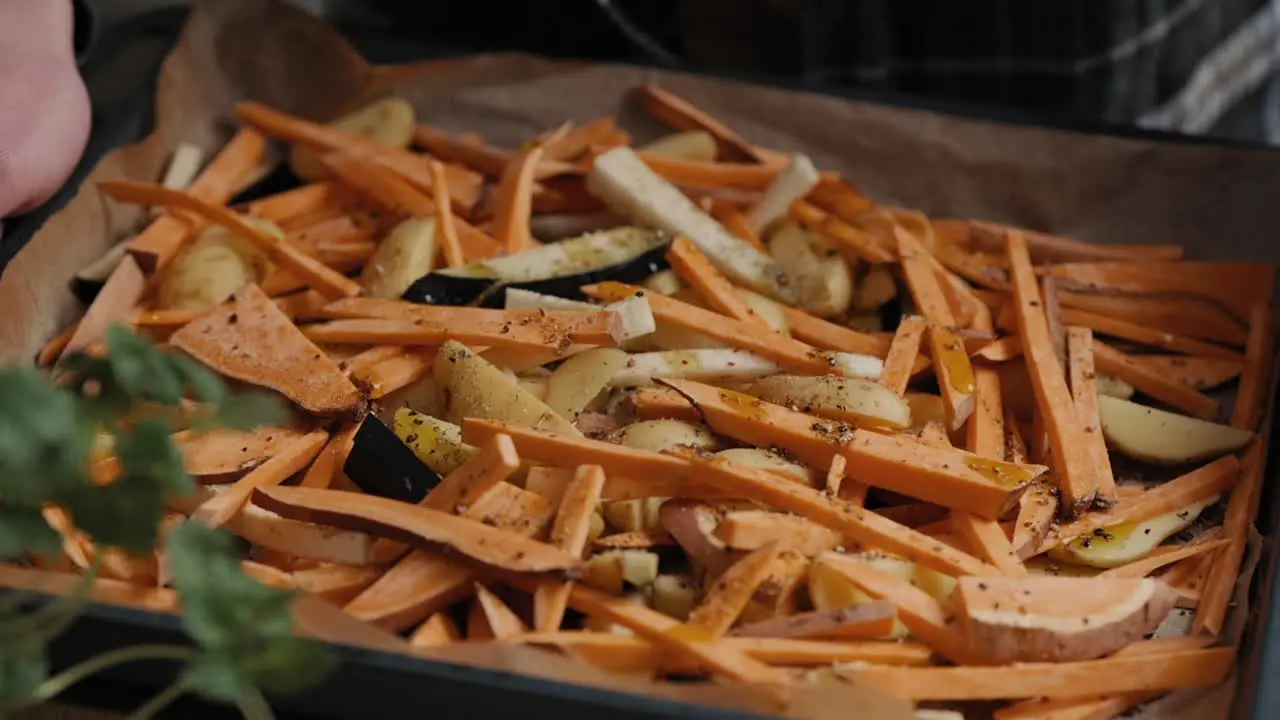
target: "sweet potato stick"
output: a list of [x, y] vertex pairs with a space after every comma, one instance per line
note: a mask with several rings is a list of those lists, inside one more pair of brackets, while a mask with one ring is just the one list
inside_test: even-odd
[[666, 546], [673, 546], [678, 543], [666, 531], [659, 528], [654, 529], [620, 532], [602, 536], [591, 542], [592, 547], [603, 549], [649, 549]]
[[1245, 364], [1231, 418], [1231, 426], [1254, 431], [1257, 427], [1272, 379], [1272, 357], [1275, 347], [1275, 320], [1268, 296], [1266, 301], [1258, 303], [1253, 309], [1250, 316], [1250, 333], [1246, 349]]
[[695, 459], [694, 465], [700, 472], [699, 479], [739, 493], [741, 497], [755, 500], [804, 517], [857, 541], [892, 552], [915, 557], [922, 564], [948, 573], [992, 576], [998, 574], [997, 570], [968, 555], [940, 545], [922, 534], [861, 508], [851, 507], [814, 489], [782, 479], [766, 471], [723, 462], [718, 459]]
[[322, 598], [329, 602], [340, 606], [349, 601], [369, 586], [383, 574], [383, 569], [376, 567], [361, 567], [327, 563], [316, 566], [292, 571], [292, 579], [295, 587]]
[[433, 158], [429, 164], [433, 185], [436, 224], [442, 253], [446, 267], [458, 267], [465, 262], [452, 211], [447, 201], [447, 183], [444, 165]]
[[1196, 339], [1179, 336], [1138, 325], [1119, 319], [1072, 308], [1062, 308], [1063, 322], [1089, 328], [1099, 334], [1123, 339], [1153, 347], [1194, 356], [1213, 357], [1234, 360], [1241, 360], [1240, 353], [1232, 349]]
[[367, 389], [370, 398], [374, 400], [383, 398], [415, 383], [429, 375], [435, 360], [435, 351], [426, 352], [407, 352], [355, 371], [350, 374], [353, 381]]
[[424, 507], [447, 513], [462, 512], [490, 489], [508, 479], [520, 468], [520, 458], [510, 436], [497, 434], [478, 447], [477, 451], [429, 492], [420, 504]]
[[1051, 461], [1065, 512], [1072, 514], [1082, 511], [1094, 502], [1098, 492], [1098, 472], [1092, 455], [1088, 450], [1088, 439], [1073, 401], [1061, 366], [1058, 362], [1035, 276], [1023, 236], [1016, 232], [1010, 232], [1007, 239], [1007, 249], [1019, 331], [1039, 413], [1043, 419], [1053, 450]]
[[433, 613], [444, 610], [471, 594], [477, 574], [475, 570], [455, 559], [424, 550], [415, 550], [400, 560], [380, 578], [342, 608], [345, 612], [360, 620], [397, 632], [411, 627]]
[[801, 200], [792, 204], [789, 212], [789, 216], [820, 233], [838, 247], [853, 256], [872, 264], [890, 263], [896, 256], [869, 233], [814, 205]]
[[856, 681], [871, 684], [893, 695], [910, 700], [985, 700], [1042, 697], [1060, 698], [1212, 686], [1225, 680], [1235, 663], [1236, 647], [1163, 653], [1159, 655], [1120, 657], [1069, 663], [1027, 663], [992, 667], [900, 668], [864, 666], [848, 672]]
[[648, 299], [655, 319], [679, 327], [691, 329], [741, 349], [749, 350], [794, 371], [809, 374], [824, 374], [833, 370], [831, 359], [813, 347], [781, 335], [759, 324], [737, 320], [637, 287], [611, 281], [582, 287], [582, 291], [590, 297], [610, 302], [619, 302], [640, 293]]
[[779, 556], [778, 543], [771, 543], [754, 551], [737, 561], [724, 572], [707, 591], [702, 601], [690, 614], [687, 623], [705, 631], [711, 638], [717, 638], [727, 633], [761, 584], [769, 577], [774, 562]]
[[781, 447], [815, 468], [828, 468], [835, 453], [845, 455], [851, 479], [992, 519], [1000, 516], [1014, 504], [1022, 488], [1045, 471], [1042, 466], [1019, 465], [974, 458], [963, 451], [922, 446], [909, 438], [854, 430], [742, 394], [687, 381], [664, 381], [697, 406], [712, 429], [731, 438], [761, 446]]
[[462, 425], [463, 442], [481, 444], [500, 432], [509, 435], [515, 444], [522, 459], [532, 462], [577, 465], [601, 465], [608, 478], [605, 491], [614, 482], [615, 476], [632, 476], [650, 482], [663, 478], [683, 482], [689, 470], [688, 461], [673, 455], [634, 449], [607, 442], [555, 434], [520, 425], [476, 418], [464, 418]]
[[951, 442], [946, 429], [939, 421], [929, 421], [921, 428], [918, 439], [922, 445], [936, 448], [951, 449], [954, 447]]
[[529, 225], [532, 215], [532, 197], [535, 170], [544, 153], [543, 145], [538, 144], [521, 153], [505, 167], [495, 194], [494, 235], [510, 255], [536, 246]]
[[191, 514], [194, 519], [213, 527], [220, 527], [232, 519], [250, 499], [255, 489], [283, 483], [296, 473], [307, 467], [325, 445], [329, 434], [321, 430], [316, 430], [292, 442], [271, 458], [238, 480], [228, 489], [204, 502]]
[[[994, 368], [975, 366], [975, 410], [968, 423], [966, 442], [968, 450], [978, 456], [1003, 461], [1006, 451], [1006, 436], [1003, 417], [1004, 407], [999, 374]], [[977, 555], [1010, 576], [1025, 576], [1027, 572], [1009, 537], [994, 519], [981, 518], [965, 513], [953, 513], [951, 517], [953, 527], [969, 547], [974, 549]], [[990, 313], [984, 305], [975, 310], [975, 327], [980, 330], [991, 330]]]
[[1092, 330], [1082, 327], [1068, 327], [1067, 333], [1068, 369], [1073, 400], [1085, 433], [1086, 451], [1092, 455], [1095, 469], [1098, 474], [1096, 480], [1097, 496], [1100, 501], [1111, 502], [1116, 496], [1114, 477], [1099, 416], [1098, 395], [1094, 362], [1094, 343]]
[[[224, 205], [259, 168], [267, 147], [266, 138], [253, 130], [245, 128], [240, 130], [218, 153], [187, 188], [187, 192], [194, 198], [211, 205]], [[162, 269], [188, 239], [194, 236], [197, 226], [185, 218], [163, 215], [154, 220], [149, 226], [130, 241], [129, 252], [144, 271], [151, 272]], [[143, 202], [139, 204], [161, 204]]]
[[1228, 545], [1229, 541], [1224, 539], [1187, 543], [1176, 546], [1161, 546], [1144, 558], [1100, 572], [1096, 577], [1130, 577], [1137, 578], [1144, 577], [1159, 569], [1188, 558], [1196, 557]]
[[153, 184], [119, 180], [109, 180], [98, 183], [105, 193], [116, 200], [133, 203], [159, 205], [187, 210], [248, 240], [275, 261], [305, 280], [309, 286], [332, 298], [358, 295], [360, 291], [359, 284], [335, 271], [271, 234], [247, 222], [243, 218], [227, 208], [210, 204], [187, 192], [172, 190]]
[[[786, 317], [791, 334], [796, 338], [815, 347], [836, 351], [870, 355], [884, 358], [890, 349], [890, 342], [880, 337], [857, 332], [824, 320], [799, 309], [779, 305]], [[928, 363], [926, 358], [916, 357], [913, 372], [920, 372]]]
[[[355, 153], [372, 159], [392, 169], [419, 188], [425, 190], [431, 187], [430, 172], [426, 165], [426, 158], [401, 148], [392, 147], [371, 139], [348, 133], [281, 112], [255, 102], [240, 102], [235, 112], [242, 121], [268, 134], [292, 143], [298, 143], [323, 151], [341, 151]], [[456, 211], [467, 216], [479, 200], [483, 189], [483, 177], [457, 166], [448, 166], [451, 199]]]
[[777, 543], [779, 552], [795, 552], [808, 557], [813, 557], [841, 545], [842, 537], [828, 528], [798, 516], [762, 510], [744, 510], [727, 513], [716, 527], [715, 534], [727, 547], [736, 550], [756, 550], [772, 543]]
[[461, 635], [456, 625], [446, 613], [438, 612], [429, 617], [412, 633], [409, 639], [410, 645], [415, 648], [427, 648], [459, 642]]
[[[994, 720], [1105, 720], [1116, 717], [1137, 706], [1160, 695], [1159, 691], [1126, 693], [1087, 698], [1069, 698], [1053, 699], [1041, 697], [1022, 701], [996, 711], [993, 715]], [[1210, 642], [1201, 637], [1178, 637], [1138, 642], [1130, 645], [1116, 653], [1117, 657], [1149, 656], [1183, 649], [1192, 650], [1204, 648]]]
[[485, 621], [493, 639], [499, 641], [527, 633], [528, 629], [514, 611], [482, 584], [476, 582], [475, 589], [475, 602], [484, 616]]
[[978, 358], [994, 363], [1006, 362], [1022, 355], [1022, 343], [1016, 336], [1007, 336], [987, 343], [970, 353], [971, 357]]
[[1059, 526], [1054, 543], [1064, 542], [1122, 522], [1138, 522], [1171, 512], [1222, 493], [1234, 486], [1239, 478], [1241, 468], [1240, 461], [1234, 456], [1228, 455], [1136, 495], [1123, 497], [1106, 511], [1094, 512], [1083, 516], [1073, 522]]
[[1192, 626], [1192, 632], [1216, 636], [1221, 632], [1225, 618], [1236, 589], [1237, 575], [1247, 549], [1249, 533], [1260, 502], [1266, 463], [1266, 442], [1261, 436], [1253, 440], [1243, 453], [1240, 472], [1241, 480], [1234, 488], [1228, 501], [1223, 526], [1224, 533], [1229, 545], [1221, 551], [1210, 568]]
[[[56, 370], [63, 358], [70, 354], [88, 351], [103, 340], [107, 327], [124, 319], [131, 310], [136, 307], [146, 292], [147, 280], [138, 262], [130, 255], [125, 257], [111, 274], [81, 319], [59, 357], [54, 361]], [[157, 221], [165, 220], [166, 216]]]
[[1060, 290], [1060, 300], [1065, 307], [1076, 308], [1097, 314], [1124, 320], [1130, 323], [1169, 333], [1193, 337], [1235, 347], [1244, 347], [1247, 339], [1247, 329], [1241, 320], [1213, 300], [1187, 296], [1156, 295], [1152, 296], [1110, 294], [1067, 290]]
[[735, 290], [732, 284], [720, 273], [706, 256], [687, 238], [680, 236], [672, 242], [666, 254], [666, 258], [673, 268], [701, 297], [713, 309], [735, 319], [767, 327], [766, 323], [751, 311]]
[[723, 641], [715, 641], [707, 637], [704, 631], [686, 629], [675, 620], [654, 610], [576, 583], [569, 592], [569, 605], [580, 612], [627, 627], [639, 636], [661, 648], [710, 669], [713, 673], [728, 678], [758, 685], [768, 698], [782, 704], [790, 697], [786, 673], [765, 665]]
[[750, 243], [760, 251], [767, 252], [767, 248], [759, 237], [748, 224], [746, 216], [732, 203], [720, 198], [712, 200], [710, 214], [734, 235]]
[[[582, 557], [586, 549], [592, 517], [598, 507], [605, 482], [605, 475], [602, 467], [591, 465], [579, 466], [563, 496], [551, 531], [550, 542], [578, 557]], [[559, 629], [568, 603], [568, 598], [572, 583], [561, 583], [554, 582], [539, 584], [534, 593], [534, 624], [538, 632], [552, 632]]]
[[351, 193], [344, 185], [336, 181], [323, 181], [302, 186], [265, 197], [247, 204], [244, 209], [249, 214], [279, 224], [286, 224], [323, 208], [330, 208], [340, 205], [342, 201], [348, 200]]
[[359, 424], [351, 423], [334, 434], [298, 484], [303, 487], [326, 488], [330, 487], [335, 476], [340, 473], [353, 446], [355, 435], [359, 428]]
[[884, 362], [884, 368], [881, 375], [880, 383], [893, 390], [900, 396], [904, 395], [909, 381], [915, 370], [916, 361], [919, 356], [919, 349], [925, 332], [928, 326], [924, 318], [918, 315], [903, 317], [897, 329]]
[[911, 631], [912, 635], [934, 648], [941, 656], [962, 663], [967, 655], [962, 634], [958, 626], [951, 623], [939, 602], [909, 582], [901, 580], [869, 563], [839, 553], [831, 552], [821, 556], [817, 561], [842, 576], [872, 598], [889, 602], [897, 608], [898, 619]]
[[1137, 363], [1133, 362], [1133, 358], [1104, 343], [1094, 340], [1094, 357], [1097, 370], [1116, 377], [1132, 385], [1143, 393], [1195, 417], [1212, 422], [1216, 420], [1219, 409], [1217, 401], [1170, 378], [1162, 376]]
[[544, 156], [545, 162], [571, 161], [577, 159], [590, 149], [606, 149], [621, 144], [628, 144], [630, 139], [628, 134], [618, 126], [616, 116], [606, 115], [581, 126], [569, 128], [562, 132], [554, 132], [544, 143]]
[[1269, 302], [1273, 295], [1275, 283], [1275, 266], [1261, 263], [1190, 261], [1106, 261], [1056, 264], [1048, 269], [1048, 273], [1072, 285], [1081, 286], [1092, 291], [1113, 291], [1118, 293], [1192, 295], [1215, 301], [1241, 319], [1247, 319], [1254, 305], [1260, 302]]
[[896, 234], [902, 271], [917, 309], [928, 323], [931, 354], [947, 416], [948, 430], [955, 431], [962, 427], [975, 409], [973, 368], [960, 340], [954, 331], [957, 324], [952, 308], [934, 270], [928, 253], [911, 234], [897, 227]]
[[435, 214], [435, 205], [430, 196], [402, 178], [385, 166], [358, 154], [339, 151], [320, 156], [321, 163], [342, 180], [378, 206], [404, 217], [426, 217]]
[[41, 367], [49, 367], [61, 356], [79, 327], [79, 321], [61, 331], [43, 345], [36, 358], [36, 366]]
[[1216, 358], [1193, 357], [1180, 355], [1139, 355], [1130, 357], [1134, 362], [1156, 374], [1165, 376], [1198, 390], [1210, 389], [1225, 384], [1241, 374], [1244, 363]]
[[385, 498], [350, 492], [293, 487], [256, 488], [253, 503], [285, 517], [350, 529], [355, 528], [405, 542], [446, 546], [463, 555], [503, 570], [532, 573], [573, 568], [580, 562], [563, 551], [548, 544], [531, 540], [511, 530], [491, 527], [481, 523], [427, 508]]
[[714, 136], [719, 152], [719, 159], [727, 161], [761, 162], [762, 158], [757, 150], [729, 127], [685, 100], [655, 85], [647, 84], [633, 89], [632, 93], [647, 113], [676, 130], [685, 131], [702, 130]]
[[384, 361], [404, 355], [410, 351], [404, 347], [395, 345], [382, 345], [369, 348], [340, 362], [339, 367], [349, 375], [355, 375]]
[[673, 419], [699, 423], [701, 419], [696, 409], [685, 398], [669, 388], [661, 387], [648, 387], [637, 389], [631, 392], [627, 401], [630, 407], [640, 420]]
[[[836, 662], [866, 662], [881, 665], [926, 665], [930, 656], [930, 650], [921, 643], [876, 641], [830, 641], [787, 638], [727, 636], [719, 640], [718, 644], [743, 652], [759, 661], [772, 665], [799, 667], [821, 667]], [[670, 658], [655, 645], [640, 637], [594, 632], [562, 631], [553, 633], [536, 633], [517, 638], [514, 642], [561, 647], [571, 650], [591, 664], [619, 672], [668, 666]]]
[[[468, 140], [467, 133], [456, 135], [437, 127], [419, 124], [414, 129], [414, 142], [433, 155], [449, 163], [455, 163], [494, 179], [499, 178], [512, 157], [512, 152], [488, 145], [482, 139], [478, 141]], [[578, 167], [572, 163], [549, 160], [544, 158], [538, 165], [534, 178], [539, 180], [576, 171]]]

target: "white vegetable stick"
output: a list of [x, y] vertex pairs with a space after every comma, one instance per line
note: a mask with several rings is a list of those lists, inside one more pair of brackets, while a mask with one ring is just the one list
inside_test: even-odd
[[747, 351], [732, 349], [695, 349], [665, 351], [633, 354], [624, 369], [614, 376], [609, 385], [617, 387], [635, 386], [652, 384], [654, 378], [687, 379], [705, 382], [750, 381], [781, 372], [782, 368], [776, 363]]
[[816, 186], [820, 179], [819, 173], [809, 158], [802, 154], [796, 154], [789, 165], [779, 173], [760, 201], [750, 212], [747, 217], [748, 224], [753, 232], [760, 234], [771, 224], [786, 215], [791, 205], [798, 199], [805, 196]]
[[597, 157], [587, 179], [587, 189], [612, 209], [639, 224], [687, 236], [722, 272], [740, 284], [790, 304], [795, 304], [794, 294], [781, 268], [767, 255], [729, 232], [719, 223], [700, 209], [672, 184], [652, 171], [629, 147], [618, 147]]
[[643, 297], [638, 296], [604, 306], [595, 305], [591, 303], [542, 294], [518, 288], [506, 288], [505, 293], [505, 309], [516, 310], [542, 309], [549, 310], [579, 310], [593, 312], [604, 310], [619, 313], [622, 329], [620, 340], [624, 342], [655, 332], [656, 324], [647, 300]]
[[[187, 143], [181, 143], [174, 151], [161, 182], [162, 187], [181, 190], [187, 188], [195, 178], [201, 168], [204, 158], [204, 152], [200, 147]], [[157, 207], [152, 207], [149, 213], [154, 216], [162, 213], [164, 209]]]

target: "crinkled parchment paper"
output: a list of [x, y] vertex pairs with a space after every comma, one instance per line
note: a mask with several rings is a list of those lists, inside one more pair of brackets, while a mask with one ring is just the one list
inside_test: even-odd
[[[105, 157], [69, 205], [43, 228], [0, 277], [0, 362], [29, 361], [42, 342], [83, 312], [67, 289], [67, 279], [137, 225], [140, 211], [104, 200], [94, 187], [97, 180], [117, 177], [153, 180], [178, 142], [193, 142], [211, 151], [231, 136], [235, 100], [254, 99], [316, 119], [326, 119], [388, 89], [412, 101], [423, 118], [450, 129], [479, 131], [493, 144], [511, 146], [566, 119], [585, 120], [617, 111], [638, 138], [660, 131], [622, 101], [627, 87], [654, 81], [708, 109], [759, 145], [808, 153], [820, 167], [839, 170], [879, 201], [918, 208], [934, 216], [983, 217], [1100, 242], [1179, 243], [1201, 258], [1277, 261], [1280, 248], [1273, 235], [1280, 224], [1280, 152], [1197, 145], [1175, 145], [995, 124], [633, 67], [563, 63], [519, 55], [492, 55], [392, 69], [370, 67], [329, 28], [301, 12], [271, 0], [205, 0], [199, 3], [177, 47], [164, 65], [157, 95], [157, 127], [150, 137]], [[744, 693], [725, 687], [661, 687], [604, 674], [532, 648], [474, 646], [450, 648], [434, 656], [582, 684], [759, 710]], [[847, 717], [851, 707], [867, 718], [909, 718], [909, 707], [869, 689], [823, 685], [802, 689], [793, 715]], [[1181, 702], [1159, 703], [1143, 712], [1146, 717], [1212, 717], [1222, 714], [1231, 692], [1199, 693]], [[1232, 637], [1243, 635], [1248, 592], [1240, 590]], [[1260, 541], [1251, 547], [1249, 569], [1256, 567]]]

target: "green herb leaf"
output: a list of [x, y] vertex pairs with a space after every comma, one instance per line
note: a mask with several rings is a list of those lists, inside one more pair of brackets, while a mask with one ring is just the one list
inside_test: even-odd
[[224, 402], [227, 398], [227, 388], [218, 375], [203, 365], [186, 356], [177, 354], [170, 354], [168, 358], [172, 366], [199, 402], [217, 404]]
[[61, 538], [46, 522], [38, 509], [14, 504], [2, 504], [0, 508], [0, 558], [12, 559], [29, 551], [55, 555], [61, 551]]
[[253, 669], [254, 679], [262, 689], [275, 694], [293, 694], [306, 689], [335, 669], [338, 660], [327, 646], [314, 640], [289, 636], [284, 636], [275, 639], [266, 646], [256, 659]]
[[169, 357], [146, 339], [133, 333], [124, 326], [113, 325], [108, 327], [105, 334], [108, 351], [107, 359], [110, 364], [115, 380], [128, 395], [136, 399], [149, 399], [168, 405], [177, 405], [183, 397], [184, 382]]
[[187, 666], [183, 674], [183, 683], [197, 694], [207, 699], [227, 703], [235, 703], [256, 689], [249, 674], [240, 667], [234, 654], [223, 652], [205, 652]]

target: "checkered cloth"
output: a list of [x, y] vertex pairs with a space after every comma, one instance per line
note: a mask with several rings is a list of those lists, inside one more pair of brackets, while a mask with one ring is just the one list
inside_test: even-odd
[[1067, 118], [1140, 125], [1148, 128], [1280, 142], [1280, 87], [1275, 70], [1280, 56], [1280, 0], [875, 0], [800, 0], [805, 79], [815, 83], [836, 82], [916, 94], [1036, 109]]

